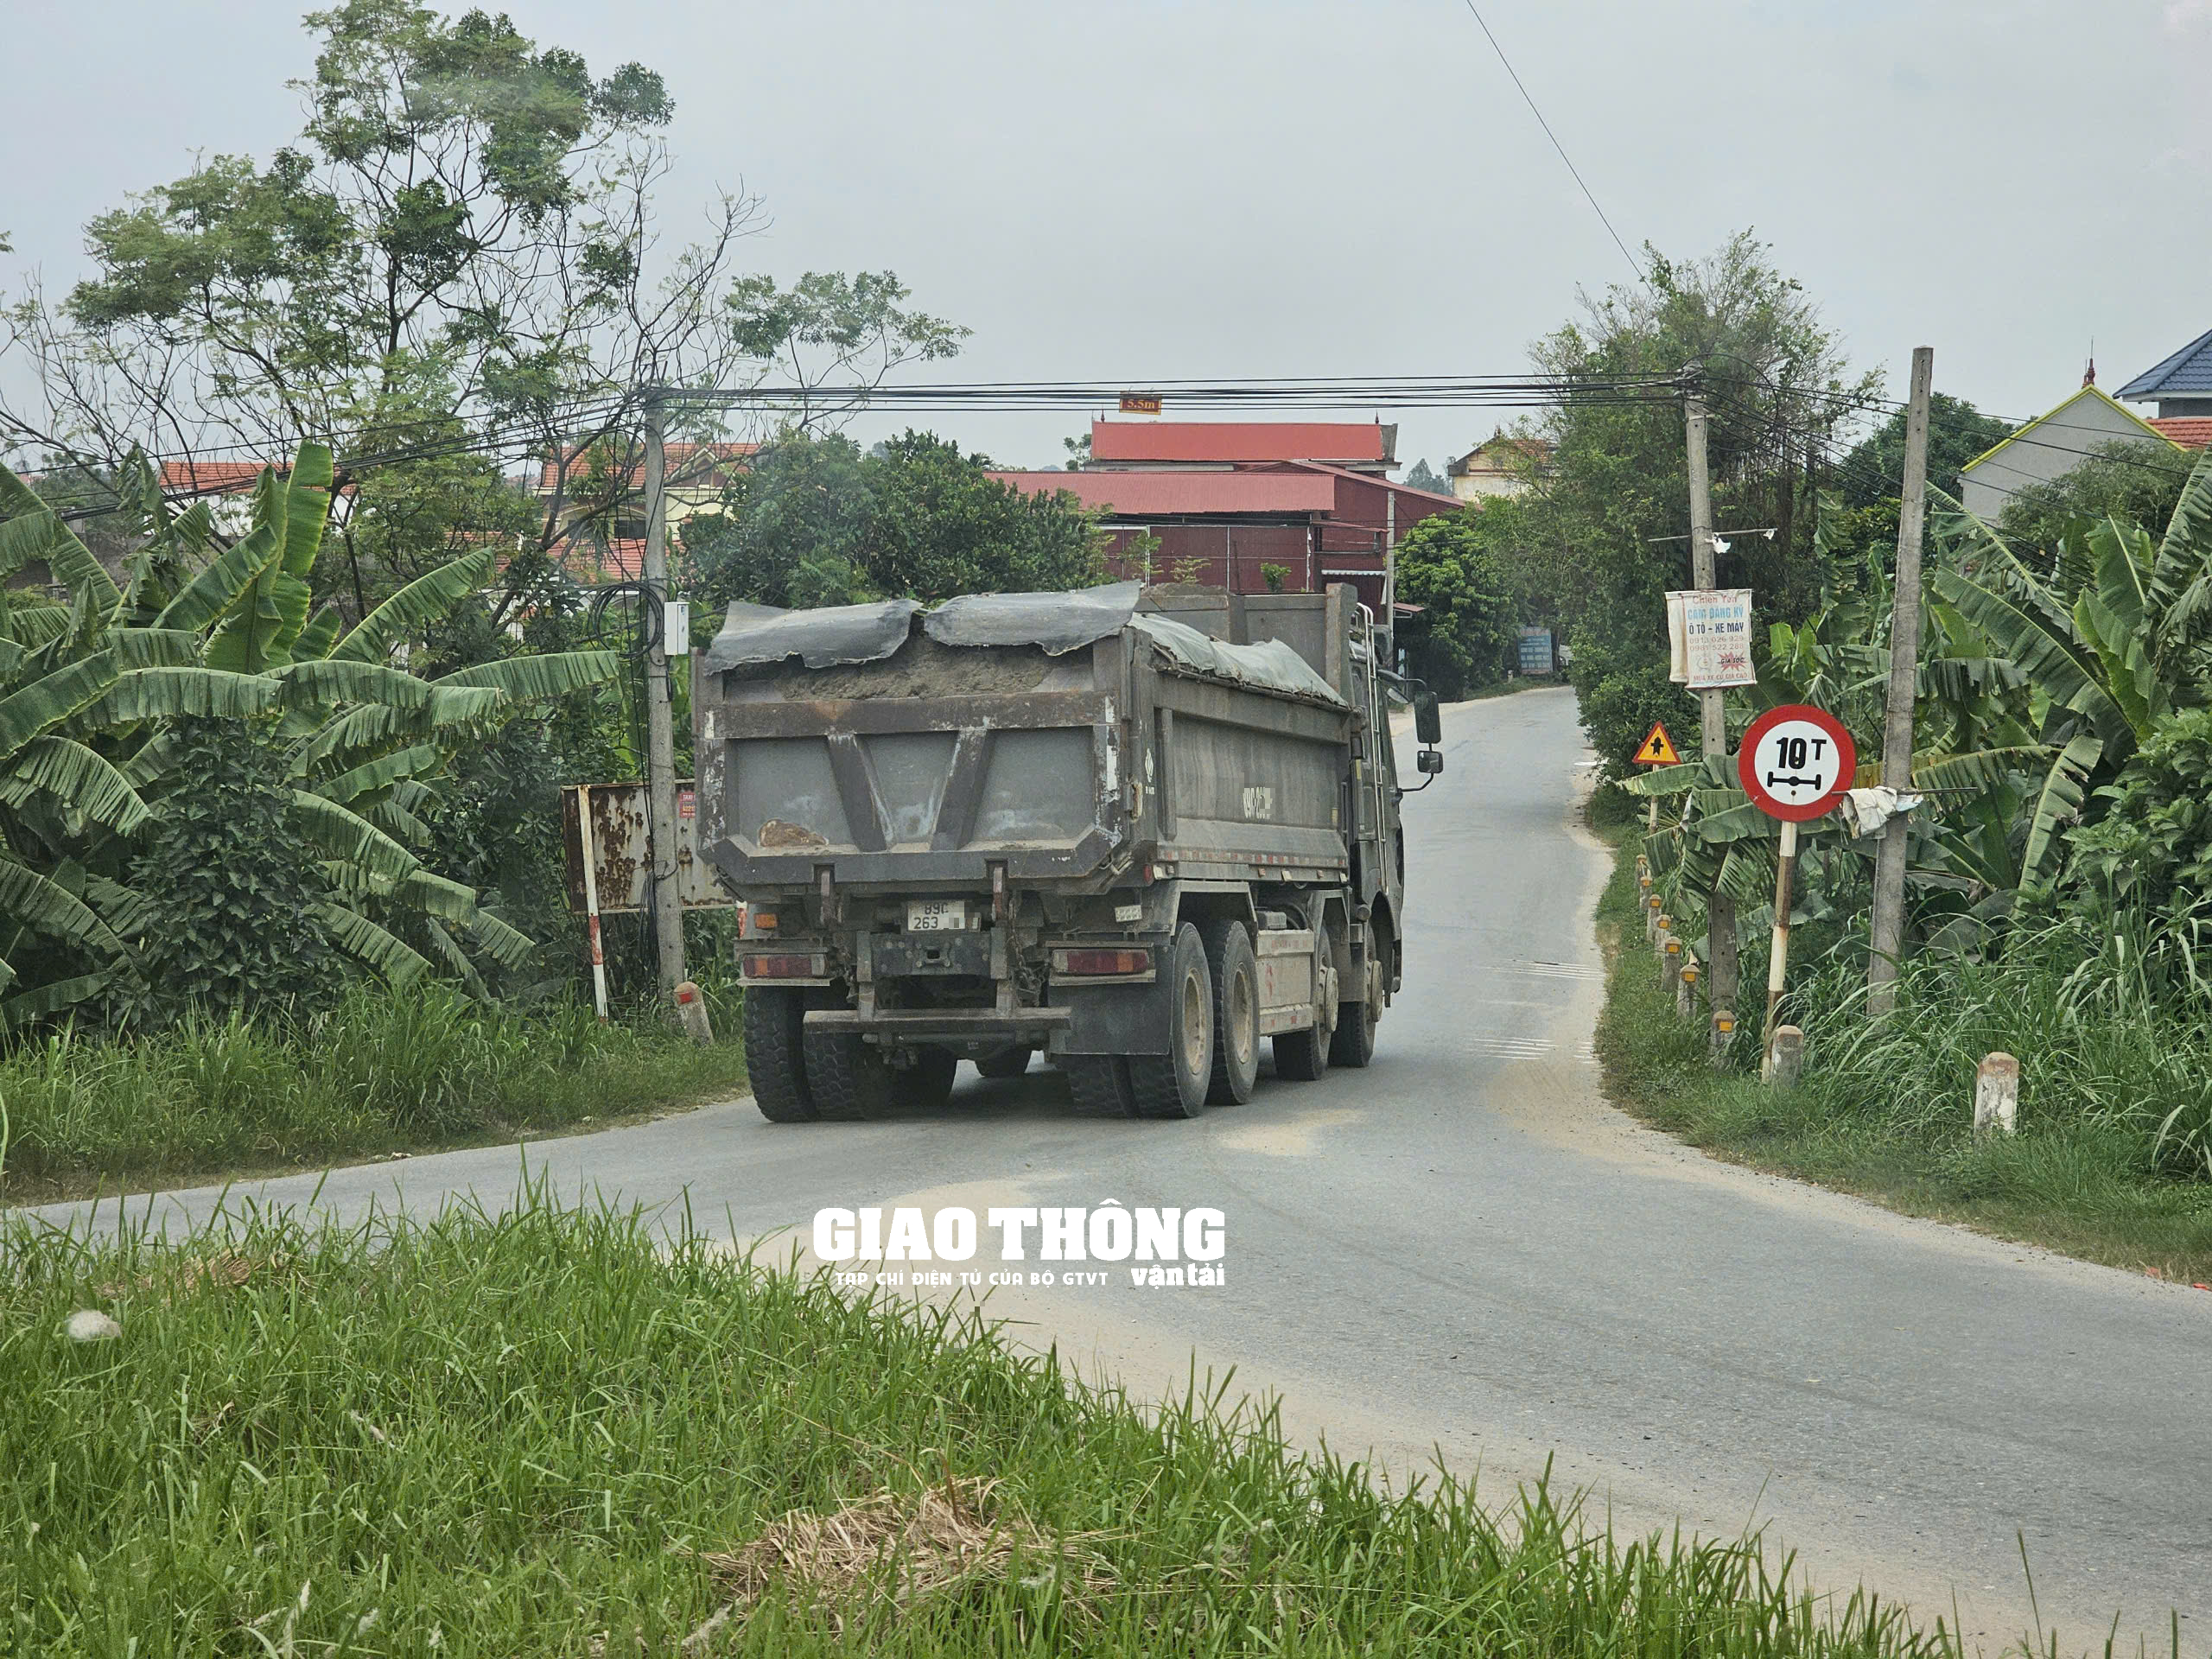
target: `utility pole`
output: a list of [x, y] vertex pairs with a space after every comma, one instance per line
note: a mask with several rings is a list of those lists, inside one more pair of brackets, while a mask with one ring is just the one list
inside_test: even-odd
[[[1902, 792], [1910, 789], [1921, 598], [1921, 558], [1925, 507], [1928, 432], [1932, 378], [1932, 348], [1922, 346], [1913, 353], [1899, 528], [1895, 565], [1890, 666], [1880, 777], [1884, 785]], [[1901, 812], [1889, 820], [1877, 849], [1872, 901], [1867, 1007], [1870, 1019], [1885, 1014], [1894, 1007], [1903, 928], [1908, 825]]]
[[[1707, 414], [1700, 384], [1693, 378], [1686, 394], [1686, 438], [1694, 587], [1707, 593], [1717, 587], [1707, 455]], [[1715, 889], [1707, 898], [1709, 967], [1708, 999], [1716, 1020], [1712, 1039], [1717, 1046], [1721, 1038], [1717, 1016], [1735, 1007], [1739, 979], [1735, 902]], [[1701, 755], [1726, 762], [1727, 753], [1724, 688], [1700, 689]]]
[[677, 987], [687, 979], [677, 853], [678, 823], [667, 643], [660, 635], [668, 587], [664, 525], [664, 407], [658, 396], [650, 396], [645, 403], [645, 536], [642, 574], [645, 594], [641, 621], [651, 632], [646, 658], [647, 791], [651, 859], [651, 904], [657, 950], [658, 990], [663, 1000], [673, 1007]]

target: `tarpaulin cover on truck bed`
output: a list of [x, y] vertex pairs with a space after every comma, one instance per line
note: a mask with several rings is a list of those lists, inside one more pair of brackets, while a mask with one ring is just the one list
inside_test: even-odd
[[1131, 626], [1175, 660], [1197, 671], [1263, 689], [1290, 691], [1343, 706], [1345, 700], [1287, 644], [1279, 640], [1242, 645], [1220, 641], [1165, 615], [1139, 614], [1130, 618]]
[[983, 594], [955, 597], [935, 608], [925, 618], [925, 631], [940, 644], [962, 646], [1037, 645], [1051, 655], [1060, 655], [1116, 632], [1128, 623], [1141, 598], [1141, 584], [1130, 582], [1067, 592]]
[[899, 599], [856, 605], [781, 611], [750, 605], [734, 605], [706, 656], [706, 668], [715, 672], [751, 665], [779, 664], [796, 655], [809, 667], [817, 668], [880, 660], [894, 653], [910, 636], [912, 618], [923, 608], [916, 601]]
[[889, 658], [907, 641], [917, 613], [929, 638], [950, 647], [1034, 646], [1058, 656], [1133, 626], [1172, 660], [1194, 671], [1260, 688], [1286, 691], [1341, 705], [1344, 700], [1294, 648], [1279, 639], [1245, 646], [1222, 642], [1166, 616], [1137, 613], [1142, 587], [1133, 582], [1068, 592], [975, 594], [955, 598], [927, 612], [911, 599], [787, 612], [734, 603], [705, 658], [709, 672], [782, 663], [795, 656], [812, 669]]

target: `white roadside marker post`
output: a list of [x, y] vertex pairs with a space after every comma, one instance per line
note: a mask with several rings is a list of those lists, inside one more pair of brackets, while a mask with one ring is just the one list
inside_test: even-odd
[[1977, 1068], [1974, 1097], [1973, 1130], [1977, 1141], [1999, 1133], [2007, 1135], [2016, 1133], [2020, 1073], [2019, 1061], [2012, 1054], [1999, 1051], [1986, 1055]]

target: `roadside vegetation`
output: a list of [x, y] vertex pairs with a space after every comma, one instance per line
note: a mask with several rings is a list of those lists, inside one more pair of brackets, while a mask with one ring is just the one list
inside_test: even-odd
[[469, 1215], [308, 1234], [265, 1222], [161, 1248], [10, 1236], [0, 1302], [12, 1386], [0, 1394], [0, 1442], [38, 1451], [0, 1464], [0, 1626], [10, 1650], [48, 1656], [408, 1653], [454, 1659], [607, 1654], [1542, 1654], [1658, 1659], [1695, 1654], [1920, 1659], [1958, 1651], [1950, 1633], [1862, 1595], [1816, 1599], [1758, 1540], [1614, 1539], [1600, 1517], [1542, 1488], [1490, 1508], [1448, 1478], [1401, 1495], [1380, 1489], [1363, 1466], [1290, 1452], [1271, 1413], [1232, 1402], [1225, 1378], [1154, 1409], [1071, 1382], [1056, 1358], [1017, 1356], [974, 1316], [847, 1299], [826, 1281], [771, 1272], [639, 1215], [563, 1214], [539, 1204], [498, 1223]]
[[[1641, 835], [1614, 825], [1615, 868], [1598, 913], [1613, 957], [1596, 1046], [1611, 1098], [1641, 1119], [1728, 1160], [1850, 1192], [1899, 1209], [2184, 1284], [2212, 1283], [2212, 1185], [2193, 1172], [2184, 1147], [2202, 1136], [2208, 1110], [2206, 1056], [2212, 1053], [2212, 1001], [2149, 980], [2140, 936], [2092, 938], [2063, 928], [2016, 944], [2002, 963], [1916, 958], [1901, 974], [1897, 1014], [1871, 1027], [1865, 1017], [1863, 958], [1819, 953], [1817, 938], [1796, 942], [1813, 965], [1786, 1005], [1806, 1031], [1807, 1065], [1797, 1088], [1777, 1090], [1757, 1077], [1757, 1031], [1742, 1033], [1730, 1069], [1716, 1072], [1709, 1059], [1704, 1018], [1679, 1019], [1643, 937], [1635, 861]], [[1969, 1121], [1976, 1065], [1988, 1052], [2024, 1055], [2019, 1135], [1975, 1141]], [[1764, 948], [1743, 962], [1745, 983], [1764, 984]]]
[[[1803, 1081], [1787, 1093], [1758, 1081], [1779, 829], [1740, 791], [1732, 761], [1696, 757], [1697, 701], [1669, 677], [1663, 594], [1691, 585], [1681, 409], [1662, 402], [1569, 404], [1535, 425], [1549, 458], [1492, 526], [1510, 591], [1547, 601], [1570, 644], [1584, 726], [1603, 764], [1592, 817], [1624, 840], [1607, 916], [1626, 931], [1602, 1037], [1615, 1096], [1637, 1112], [1720, 1153], [2110, 1262], [2212, 1283], [2212, 461], [2154, 442], [2098, 447], [2063, 478], [2018, 491], [1990, 521], [1962, 511], [1959, 471], [2012, 430], [1962, 400], [1936, 395], [1929, 422], [1930, 507], [1921, 607], [1905, 929], [1896, 1009], [1870, 1020], [1866, 995], [1873, 849], [1833, 816], [1802, 827], [1784, 1020], [1805, 1032]], [[1718, 586], [1752, 590], [1756, 683], [1727, 695], [1729, 745], [1763, 709], [1808, 702], [1833, 712], [1857, 738], [1861, 785], [1878, 782], [1906, 417], [1847, 357], [1810, 296], [1747, 236], [1680, 264], [1653, 255], [1648, 288], [1611, 289], [1536, 348], [1539, 362], [1565, 378], [1696, 369], [1709, 407]], [[1662, 1003], [1625, 890], [1641, 854], [1677, 938], [1710, 965], [1714, 912], [1734, 917], [1737, 1031], [1718, 1076], [1705, 1059], [1712, 974], [1699, 981], [1691, 1021]], [[1998, 1051], [2020, 1061], [2019, 1134], [1978, 1147], [1970, 1135], [1974, 1068]], [[1688, 763], [1639, 775], [1629, 760], [1654, 720], [1666, 722]]]
[[[352, 0], [305, 19], [315, 55], [296, 141], [270, 156], [209, 156], [89, 223], [84, 280], [50, 293], [32, 276], [0, 315], [0, 1083], [13, 1136], [2, 1179], [10, 1196], [425, 1147], [713, 1096], [740, 1077], [737, 1049], [687, 1054], [657, 1029], [655, 950], [644, 918], [609, 915], [602, 931], [616, 1022], [592, 1021], [590, 957], [563, 878], [562, 789], [642, 775], [645, 648], [659, 621], [638, 582], [646, 384], [836, 385], [839, 394], [756, 423], [690, 411], [670, 434], [670, 499], [693, 511], [669, 550], [703, 644], [728, 599], [786, 603], [1082, 582], [1101, 569], [1097, 523], [1069, 496], [1021, 496], [988, 478], [988, 459], [912, 431], [864, 454], [837, 429], [857, 407], [849, 390], [957, 353], [967, 329], [917, 308], [893, 271], [810, 272], [785, 283], [741, 269], [761, 204], [721, 194], [680, 247], [659, 226], [673, 105], [658, 74], [632, 62], [594, 76], [577, 53], [518, 34], [505, 17]], [[717, 990], [728, 921], [694, 917], [692, 976]], [[690, 774], [689, 688], [679, 667], [674, 709], [678, 775]]]
[[432, 984], [395, 993], [358, 984], [330, 1007], [295, 1020], [188, 1013], [155, 1034], [119, 1041], [61, 1029], [15, 1045], [0, 1060], [0, 1199], [27, 1204], [96, 1192], [137, 1190], [234, 1173], [264, 1172], [604, 1125], [624, 1117], [741, 1095], [746, 1088], [734, 1008], [722, 1017], [731, 1040], [697, 1047], [652, 1017], [601, 1023], [588, 1007], [568, 1003], [531, 1012]]

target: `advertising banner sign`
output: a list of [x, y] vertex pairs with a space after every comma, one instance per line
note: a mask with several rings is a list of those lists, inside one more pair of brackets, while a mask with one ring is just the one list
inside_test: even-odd
[[1671, 678], [1695, 690], [1756, 683], [1751, 655], [1751, 590], [1671, 591], [1667, 596]]

